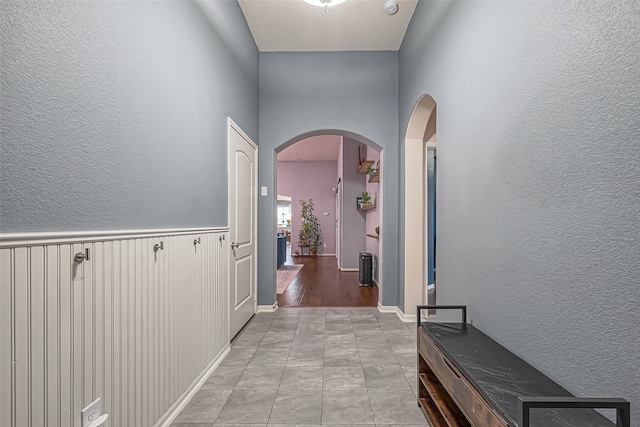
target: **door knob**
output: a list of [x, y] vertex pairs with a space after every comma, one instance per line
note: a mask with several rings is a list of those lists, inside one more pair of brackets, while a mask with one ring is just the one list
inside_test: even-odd
[[231, 244], [231, 248], [234, 249], [239, 247], [240, 245], [241, 244], [232, 242]]

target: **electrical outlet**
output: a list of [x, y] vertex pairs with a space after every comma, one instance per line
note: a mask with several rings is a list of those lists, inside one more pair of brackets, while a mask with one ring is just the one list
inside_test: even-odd
[[109, 415], [103, 413], [103, 408], [101, 398], [97, 398], [97, 399], [86, 407], [81, 411], [81, 427], [98, 427], [104, 425]]
[[327, 247], [326, 242], [324, 245], [323, 243], [323, 248], [326, 248]]

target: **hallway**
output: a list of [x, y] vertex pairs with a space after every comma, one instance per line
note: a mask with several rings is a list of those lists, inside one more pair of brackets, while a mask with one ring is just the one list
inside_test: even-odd
[[173, 423], [173, 427], [238, 425], [269, 426], [292, 424], [313, 426], [328, 425], [362, 425], [429, 426], [416, 403], [415, 389], [416, 377], [416, 348], [415, 325], [402, 323], [395, 314], [384, 314], [370, 308], [282, 308], [276, 313], [257, 314], [246, 328], [232, 344], [231, 351]]
[[304, 267], [287, 288], [282, 295], [277, 295], [278, 307], [376, 307], [378, 302], [378, 287], [359, 287], [358, 282], [358, 272], [342, 272], [338, 270], [335, 257], [320, 257], [287, 257], [287, 264], [304, 264]]
[[[626, 399], [636, 411], [632, 426], [639, 427], [640, 271], [640, 31], [639, 1], [402, 1], [395, 17], [385, 14], [384, 0], [347, 0], [327, 12], [300, 0], [154, 1], [0, 1], [0, 105], [0, 426], [81, 427], [81, 411], [99, 399], [112, 427], [169, 427], [186, 406], [179, 422], [190, 426], [283, 424], [296, 425], [423, 423], [414, 398], [401, 417], [380, 399], [401, 398], [412, 391], [380, 389], [375, 377], [412, 386], [416, 348], [399, 342], [416, 330], [398, 322], [415, 318], [417, 305], [437, 294], [438, 305], [468, 305], [470, 323], [575, 395]], [[318, 258], [299, 260], [306, 265], [284, 295], [277, 295], [277, 232], [291, 229], [291, 244], [297, 245], [298, 200], [314, 199], [323, 237]], [[314, 193], [290, 192], [291, 226], [279, 211], [278, 155], [302, 141], [322, 136], [341, 137], [337, 161], [291, 156], [291, 183], [313, 185]], [[378, 288], [358, 288], [356, 272], [339, 272], [335, 265], [356, 270], [360, 251], [372, 252]], [[231, 346], [236, 312], [241, 321], [279, 306], [279, 312], [256, 316], [203, 390], [199, 390]], [[232, 124], [258, 146], [257, 160], [234, 152]], [[437, 290], [425, 296], [424, 287], [430, 285], [430, 229], [437, 247]], [[362, 211], [363, 190], [375, 201], [375, 208]], [[429, 221], [429, 199], [434, 193], [435, 231]], [[256, 216], [250, 227], [236, 227], [235, 221]], [[294, 32], [274, 24], [277, 17], [296, 27]], [[371, 160], [374, 176], [357, 172]], [[388, 24], [400, 30], [393, 39], [384, 30]], [[351, 403], [351, 419], [338, 405]], [[336, 167], [321, 173], [325, 161]]]

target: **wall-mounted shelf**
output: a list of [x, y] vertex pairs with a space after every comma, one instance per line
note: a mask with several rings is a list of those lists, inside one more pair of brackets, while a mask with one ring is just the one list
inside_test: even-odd
[[379, 239], [379, 236], [377, 235], [371, 234], [367, 234], [367, 236], [375, 239]]
[[374, 172], [373, 173], [369, 175], [368, 183], [379, 183], [380, 181], [380, 171], [381, 167], [380, 164], [380, 160], [378, 160], [375, 166], [376, 167], [370, 167], [372, 168]]
[[366, 211], [377, 208], [376, 207], [376, 205], [372, 204], [368, 205], [365, 205], [361, 206], [358, 210], [362, 211]]
[[373, 165], [374, 163], [374, 161], [365, 160], [365, 161], [359, 164], [358, 168], [357, 173], [362, 174], [366, 174], [367, 169]]

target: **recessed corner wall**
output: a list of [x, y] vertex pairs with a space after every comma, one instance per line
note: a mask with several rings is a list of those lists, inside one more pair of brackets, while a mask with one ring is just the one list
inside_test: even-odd
[[[260, 128], [259, 185], [268, 187], [268, 195], [259, 199], [259, 253], [264, 254], [275, 253], [275, 162], [275, 149], [293, 139], [314, 131], [364, 139], [372, 142], [384, 149], [385, 163], [385, 191], [383, 228], [385, 233], [382, 251], [383, 273], [382, 301], [385, 306], [395, 306], [398, 302], [398, 249], [397, 245], [398, 201], [397, 197], [398, 177], [398, 52], [346, 52], [264, 53], [260, 53]], [[259, 261], [258, 304], [267, 305], [275, 302], [275, 259], [263, 256]]]
[[[467, 304], [474, 324], [578, 396], [626, 397], [636, 409], [640, 404], [640, 319], [640, 203], [640, 67], [640, 14], [636, 0], [623, 0], [614, 2], [493, 2], [419, 2], [400, 53], [400, 135], [404, 135], [413, 106], [423, 94], [432, 95], [438, 105], [437, 252], [438, 304]], [[640, 425], [636, 416], [632, 425]]]

